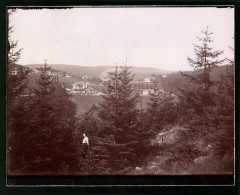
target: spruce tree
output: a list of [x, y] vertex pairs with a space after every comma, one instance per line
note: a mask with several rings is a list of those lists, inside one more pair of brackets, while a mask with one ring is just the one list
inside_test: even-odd
[[[228, 170], [233, 172], [234, 164], [234, 66], [235, 64], [234, 59], [228, 59], [228, 66], [225, 67], [225, 73], [221, 75], [221, 79], [217, 82], [216, 103], [215, 109], [207, 112], [208, 116], [211, 120], [214, 128], [215, 126], [215, 131], [211, 137], [211, 141], [214, 142], [215, 149], [215, 153], [223, 159], [225, 155], [225, 163], [224, 167]], [[231, 48], [230, 48], [233, 52], [235, 51]]]
[[29, 107], [29, 119], [28, 124], [25, 128], [25, 151], [24, 160], [27, 166], [26, 170], [36, 173], [43, 171], [53, 175], [58, 174], [65, 174], [74, 173], [77, 164], [76, 157], [76, 141], [74, 137], [76, 120], [75, 116], [76, 112], [76, 105], [71, 101], [70, 96], [62, 86], [55, 79], [50, 77], [47, 72], [50, 68], [46, 63], [39, 69], [41, 70], [40, 77], [37, 81], [38, 86], [34, 89], [34, 93], [31, 97], [31, 103]]
[[125, 142], [125, 139], [124, 134], [128, 137], [126, 138], [131, 138], [129, 137], [127, 136], [132, 136], [131, 139], [135, 140], [134, 139], [135, 135], [136, 137], [136, 133], [134, 130], [136, 125], [137, 119], [138, 110], [136, 108], [136, 104], [138, 103], [139, 99], [138, 95], [133, 95], [133, 90], [131, 82], [132, 82], [134, 76], [132, 75], [130, 71], [131, 67], [126, 65], [121, 66], [121, 71], [119, 75], [120, 86], [119, 91], [119, 113], [120, 128], [124, 129], [131, 132], [130, 135], [125, 134], [125, 132], [122, 136], [121, 134], [119, 142]]
[[27, 75], [30, 73], [30, 69], [26, 67], [21, 66], [17, 64], [21, 56], [21, 53], [22, 49], [18, 49], [18, 41], [14, 41], [11, 37], [13, 32], [13, 26], [9, 25], [10, 20], [10, 16], [11, 16], [15, 13], [15, 9], [9, 9], [7, 13], [8, 17], [7, 18], [7, 24], [8, 40], [8, 44], [7, 51], [8, 49], [7, 68], [7, 83], [8, 91], [7, 89], [8, 95], [8, 105], [12, 104], [13, 99], [17, 99], [21, 95], [24, 93], [27, 87], [28, 81]]
[[204, 31], [202, 31], [203, 37], [197, 37], [202, 44], [198, 45], [194, 44], [195, 60], [189, 57], [187, 58], [189, 63], [195, 70], [195, 74], [191, 75], [183, 72], [181, 73], [187, 80], [195, 85], [195, 90], [188, 91], [180, 89], [184, 97], [186, 103], [195, 109], [199, 114], [203, 113], [204, 106], [213, 105], [214, 103], [214, 98], [211, 89], [216, 83], [211, 79], [210, 74], [211, 70], [222, 64], [226, 59], [218, 59], [223, 53], [225, 51], [215, 50], [211, 46], [212, 41], [211, 37], [213, 33], [209, 32], [208, 28]]
[[40, 68], [40, 77], [37, 81], [38, 87], [34, 89], [35, 95], [36, 95], [34, 98], [35, 103], [39, 110], [38, 110], [36, 118], [38, 118], [39, 122], [40, 122], [41, 126], [48, 126], [49, 123], [51, 123], [51, 121], [49, 117], [51, 117], [52, 107], [50, 100], [51, 100], [51, 95], [52, 95], [55, 88], [54, 85], [54, 79], [49, 76], [47, 71], [51, 70], [50, 69], [50, 67], [45, 62], [44, 66]]
[[155, 136], [157, 130], [158, 132], [160, 131], [162, 127], [161, 120], [162, 120], [160, 112], [160, 108], [161, 100], [160, 95], [161, 95], [157, 85], [157, 84], [156, 80], [153, 84], [153, 92], [149, 94], [149, 98], [147, 110], [147, 117], [148, 115], [147, 123], [149, 128], [150, 126], [152, 136]]
[[188, 77], [190, 81], [194, 82], [201, 86], [205, 91], [209, 90], [212, 85], [214, 84], [210, 77], [210, 73], [212, 69], [222, 64], [225, 60], [226, 59], [219, 60], [220, 55], [222, 55], [224, 51], [222, 50], [223, 51], [218, 50], [214, 51], [212, 47], [210, 47], [210, 43], [214, 42], [211, 38], [212, 32], [209, 32], [208, 28], [204, 31], [202, 31], [203, 37], [199, 38], [200, 37], [196, 37], [202, 42], [202, 45], [194, 45], [194, 50], [196, 58], [194, 59], [193, 59], [189, 57], [187, 58], [190, 65], [191, 66], [196, 70], [201, 70], [198, 74], [194, 76], [189, 76], [191, 75], [184, 74], [184, 76]]
[[138, 134], [139, 136], [139, 131], [137, 119], [138, 111], [136, 108], [138, 97], [133, 94], [133, 90], [131, 84], [133, 77], [130, 72], [130, 67], [125, 64], [120, 67], [120, 72], [118, 72], [117, 66], [114, 73], [110, 73], [110, 81], [106, 84], [107, 92], [107, 96], [104, 97], [104, 101], [101, 105], [99, 111], [99, 116], [102, 120], [102, 134], [104, 134], [107, 141], [103, 145], [106, 149], [108, 156], [108, 163], [113, 169], [118, 170], [124, 169], [126, 167], [134, 166], [136, 157], [136, 152], [138, 142], [139, 144]]
[[76, 106], [71, 100], [71, 97], [66, 91], [60, 84], [56, 83], [54, 93], [53, 93], [50, 101], [53, 107], [53, 120], [51, 121], [55, 126], [51, 125], [50, 131], [51, 135], [49, 143], [50, 143], [49, 147], [51, 148], [51, 156], [53, 164], [52, 165], [52, 172], [55, 173], [65, 174], [74, 173], [75, 169], [77, 166], [77, 149], [76, 142], [80, 140], [75, 139]]
[[[99, 111], [99, 116], [102, 120], [104, 124], [106, 133], [107, 135], [111, 135], [112, 133], [112, 131], [117, 132], [116, 131], [119, 126], [118, 118], [119, 116], [119, 76], [118, 67], [116, 66], [114, 72], [110, 72], [109, 74], [110, 80], [107, 82], [105, 84], [107, 91], [107, 95], [101, 96], [104, 98], [104, 102], [99, 105], [101, 105], [101, 109]], [[114, 139], [116, 139], [116, 133], [115, 133], [114, 134]]]
[[11, 17], [14, 14], [15, 10], [10, 8], [7, 12], [7, 25], [8, 39], [7, 52], [8, 56], [7, 61], [7, 151], [8, 173], [12, 172], [16, 169], [20, 169], [23, 165], [22, 160], [23, 151], [22, 146], [23, 139], [22, 141], [23, 134], [22, 132], [25, 126], [25, 122], [29, 119], [26, 118], [28, 113], [26, 107], [28, 99], [22, 95], [26, 95], [27, 91], [26, 90], [28, 86], [28, 74], [30, 73], [30, 69], [17, 64], [21, 56], [21, 50], [23, 49], [18, 49], [18, 42], [13, 40], [11, 36], [13, 32], [13, 26], [9, 25]]
[[[191, 74], [183, 73], [181, 74], [189, 81], [193, 84], [194, 88], [186, 90], [180, 89], [182, 93], [181, 99], [183, 104], [187, 106], [182, 108], [183, 112], [190, 118], [190, 121], [185, 121], [185, 125], [188, 125], [197, 137], [202, 140], [197, 140], [198, 142], [203, 141], [210, 145], [211, 145], [211, 153], [217, 161], [223, 165], [222, 168], [227, 164], [228, 168], [233, 169], [234, 130], [234, 102], [234, 79], [233, 72], [222, 75], [219, 81], [214, 81], [211, 77], [211, 71], [224, 63], [226, 59], [220, 59], [223, 51], [214, 50], [210, 45], [212, 41], [211, 37], [212, 33], [209, 33], [208, 28], [203, 32], [204, 36], [198, 39], [202, 42], [202, 46], [195, 45], [195, 51], [196, 59], [194, 60], [188, 57], [189, 63], [196, 71]], [[223, 157], [226, 155], [227, 159]]]
[[54, 86], [53, 79], [46, 73], [49, 69], [46, 63], [41, 68], [40, 78], [37, 81], [37, 86], [32, 92], [29, 98], [30, 102], [28, 109], [29, 115], [28, 123], [24, 129], [25, 137], [24, 146], [25, 150], [24, 161], [26, 165], [26, 170], [34, 172], [39, 171], [47, 171], [52, 170], [53, 164], [53, 160], [51, 157], [53, 153], [53, 150], [51, 146], [51, 142], [53, 134], [53, 130], [55, 126], [54, 113], [54, 108], [51, 102], [51, 97], [54, 91]]

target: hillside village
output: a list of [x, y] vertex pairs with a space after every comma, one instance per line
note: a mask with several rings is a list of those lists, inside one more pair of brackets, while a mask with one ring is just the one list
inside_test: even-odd
[[[105, 94], [107, 92], [103, 89], [105, 88], [98, 89], [98, 85], [104, 86], [104, 83], [108, 82], [110, 80], [108, 76], [102, 77], [94, 77], [90, 78], [88, 75], [78, 76], [77, 76], [66, 71], [56, 70], [57, 69], [52, 69], [47, 71], [47, 74], [54, 78], [58, 83], [59, 81], [69, 94], [85, 95], [100, 96]], [[137, 90], [137, 93], [141, 96], [148, 96], [152, 93], [153, 93], [152, 85], [156, 80], [156, 76], [154, 75], [149, 75], [151, 76], [147, 77], [132, 82], [133, 88], [139, 88], [135, 86], [141, 86], [139, 87], [141, 88]], [[33, 71], [28, 75], [33, 75], [40, 74], [41, 70], [40, 67], [36, 67], [31, 69]], [[15, 69], [13, 69], [11, 74], [16, 75], [18, 71], [16, 67]], [[160, 77], [165, 78], [168, 76], [165, 74]], [[165, 93], [163, 89], [159, 90], [163, 93]]]

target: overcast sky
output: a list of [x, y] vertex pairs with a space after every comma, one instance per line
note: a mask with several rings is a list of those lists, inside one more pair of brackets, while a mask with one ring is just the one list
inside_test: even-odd
[[179, 8], [169, 8], [159, 7], [157, 8], [77, 8], [64, 10], [64, 9], [23, 10], [19, 9], [11, 17], [10, 25], [14, 25], [14, 32], [12, 36], [12, 40], [19, 40], [18, 44], [19, 48], [23, 48], [21, 58], [18, 64], [38, 64], [44, 63], [44, 59], [48, 59], [48, 64], [66, 64], [87, 66], [110, 65], [120, 64], [128, 57], [128, 65], [135, 66], [153, 67], [161, 69], [176, 70], [192, 70], [187, 61], [187, 56], [194, 57], [193, 50], [193, 45], [198, 43], [196, 36], [201, 36], [201, 31], [205, 29], [209, 26], [210, 31], [214, 33], [212, 46], [217, 49], [225, 50], [224, 56], [231, 58], [232, 54], [228, 46], [233, 46], [234, 26], [234, 9], [228, 8]]

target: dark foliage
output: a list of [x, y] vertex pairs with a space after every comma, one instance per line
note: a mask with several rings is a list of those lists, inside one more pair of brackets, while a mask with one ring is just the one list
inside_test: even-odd
[[178, 108], [176, 102], [174, 102], [174, 95], [167, 91], [160, 91], [158, 88], [157, 83], [156, 81], [153, 85], [153, 91], [150, 95], [147, 111], [146, 113], [147, 117], [146, 123], [148, 127], [151, 127], [151, 132], [152, 136], [156, 136], [156, 133], [160, 133], [162, 131], [164, 126], [175, 124], [174, 123], [177, 116]]
[[[92, 108], [97, 110], [97, 115], [90, 111], [80, 123], [79, 128], [80, 126], [81, 131], [87, 131], [87, 133], [91, 139], [90, 150], [87, 160], [82, 160], [83, 170], [89, 169], [91, 167], [95, 174], [127, 174], [127, 172], [137, 165], [141, 164], [144, 158], [149, 151], [150, 146], [148, 133], [142, 124], [140, 111], [136, 107], [139, 100], [138, 96], [133, 95], [133, 89], [131, 85], [133, 78], [130, 71], [130, 67], [126, 65], [121, 66], [119, 71], [117, 66], [114, 72], [109, 73], [110, 81], [106, 83], [107, 95], [103, 96], [104, 100], [96, 109], [96, 107]], [[90, 161], [94, 164], [94, 168], [89, 165], [86, 167], [86, 162]]]
[[[203, 32], [203, 38], [198, 38], [203, 45], [194, 45], [195, 59], [187, 57], [189, 64], [193, 67], [194, 71], [171, 74], [166, 77], [159, 75], [151, 75], [156, 77], [155, 83], [151, 84], [133, 83], [134, 77], [131, 73], [132, 68], [125, 63], [120, 67], [116, 67], [114, 72], [109, 73], [110, 80], [105, 83], [103, 99], [97, 106], [93, 105], [90, 110], [77, 119], [76, 114], [77, 109], [73, 99], [59, 83], [57, 79], [51, 78], [46, 72], [51, 69], [46, 64], [40, 68], [41, 73], [34, 89], [30, 88], [27, 77], [30, 70], [16, 64], [20, 57], [21, 50], [17, 49], [17, 42], [13, 42], [9, 35], [8, 67], [8, 130], [7, 134], [8, 174], [49, 174], [53, 175], [66, 174], [92, 175], [105, 174], [130, 174], [137, 166], [142, 166], [159, 154], [159, 168], [165, 173], [202, 173], [208, 163], [216, 163], [216, 167], [209, 166], [208, 170], [233, 172], [234, 134], [234, 60], [230, 59], [222, 75], [215, 76], [217, 71], [224, 69], [219, 67], [224, 61], [219, 58], [224, 51], [215, 51], [210, 47], [211, 35], [207, 30]], [[154, 92], [150, 93], [147, 109], [142, 108], [142, 99], [139, 95], [135, 95], [134, 87], [139, 90], [151, 86]], [[82, 155], [84, 149], [82, 142], [84, 132], [88, 136], [90, 144], [86, 156]], [[8, 27], [10, 36], [13, 27]], [[140, 104], [140, 109], [136, 106]], [[206, 160], [203, 164], [201, 161]]]
[[197, 69], [201, 69], [193, 75], [182, 73], [182, 75], [195, 87], [190, 89], [180, 89], [181, 95], [181, 108], [185, 115], [183, 118], [186, 124], [191, 128], [203, 129], [197, 133], [201, 133], [201, 140], [203, 136], [206, 141], [213, 149], [213, 153], [219, 161], [220, 162], [226, 154], [229, 157], [228, 162], [228, 170], [233, 168], [233, 158], [234, 136], [234, 75], [233, 70], [231, 70], [233, 60], [230, 60], [230, 67], [226, 67], [225, 73], [219, 76], [219, 78], [215, 80], [211, 76], [210, 72], [226, 60], [219, 60], [219, 57], [224, 51], [213, 51], [213, 48], [210, 48], [209, 43], [212, 42], [210, 37], [212, 33], [208, 33], [208, 29], [204, 32], [204, 38], [199, 38], [204, 45], [200, 46], [195, 45], [196, 60], [188, 59], [190, 65]]
[[76, 105], [70, 100], [70, 97], [63, 88], [49, 77], [46, 72], [48, 68], [46, 64], [41, 69], [40, 79], [36, 82], [38, 83], [38, 88], [29, 91], [28, 95], [26, 94], [19, 97], [15, 103], [14, 111], [8, 117], [9, 121], [8, 136], [8, 146], [9, 150], [8, 161], [9, 166], [8, 168], [9, 174], [59, 174], [74, 173], [74, 170], [76, 162], [76, 148], [74, 138]]

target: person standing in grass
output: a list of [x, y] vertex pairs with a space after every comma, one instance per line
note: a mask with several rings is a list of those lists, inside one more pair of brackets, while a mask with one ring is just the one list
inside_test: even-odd
[[84, 137], [82, 143], [83, 147], [82, 154], [82, 158], [84, 158], [85, 160], [89, 146], [89, 139], [84, 132], [83, 137]]

